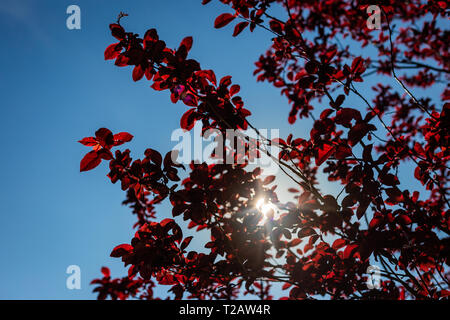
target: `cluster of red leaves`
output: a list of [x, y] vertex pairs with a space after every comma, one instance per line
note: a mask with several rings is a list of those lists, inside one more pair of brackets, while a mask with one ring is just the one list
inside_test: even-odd
[[[448, 194], [450, 104], [436, 105], [428, 98], [417, 99], [406, 86], [430, 87], [449, 73], [448, 32], [438, 27], [437, 21], [446, 15], [447, 3], [443, 1], [379, 1], [383, 14], [383, 30], [369, 30], [363, 17], [370, 2], [338, 0], [319, 1], [271, 0], [220, 0], [233, 8], [234, 13], [223, 13], [215, 19], [214, 28], [222, 28], [237, 20], [232, 36], [237, 36], [247, 28], [263, 27], [274, 35], [271, 47], [256, 63], [257, 81], [269, 81], [285, 95], [292, 107], [287, 120], [293, 125], [298, 118], [313, 118], [309, 137], [279, 139], [267, 142], [280, 146], [279, 166], [297, 178], [298, 188], [289, 188], [296, 202], [279, 203], [274, 187], [268, 187], [275, 177], [259, 178], [261, 169], [250, 170], [244, 165], [221, 165], [191, 164], [188, 177], [178, 186], [178, 169], [182, 166], [173, 162], [171, 151], [163, 158], [157, 150], [148, 149], [143, 160], [132, 161], [129, 149], [111, 154], [110, 148], [131, 140], [132, 136], [126, 133], [113, 134], [107, 129], [98, 130], [95, 136], [79, 141], [94, 148], [81, 162], [81, 171], [90, 170], [104, 160], [109, 161], [111, 182], [121, 181], [122, 189], [127, 191], [127, 201], [137, 216], [139, 228], [131, 243], [117, 246], [111, 254], [130, 266], [128, 278], [111, 280], [107, 271], [102, 279], [95, 279], [100, 298], [126, 298], [130, 296], [152, 299], [153, 280], [162, 285], [170, 285], [175, 298], [236, 298], [241, 293], [270, 299], [270, 282], [281, 282], [290, 299], [313, 298], [320, 295], [338, 299], [440, 299], [449, 296], [448, 268], [450, 264], [450, 216]], [[246, 118], [250, 115], [238, 93], [241, 88], [226, 75], [217, 83], [213, 70], [202, 70], [198, 61], [186, 58], [193, 42], [191, 37], [184, 38], [177, 50], [167, 48], [154, 29], [147, 30], [143, 38], [125, 31], [119, 23], [110, 25], [112, 35], [119, 41], [107, 47], [104, 59], [115, 59], [116, 66], [133, 66], [132, 77], [135, 82], [146, 76], [154, 90], [170, 90], [172, 102], [182, 101], [189, 109], [181, 116], [180, 127], [191, 130], [196, 121], [201, 121], [204, 129], [246, 129], [250, 124]], [[173, 217], [181, 216], [189, 223], [188, 227], [209, 232], [211, 240], [204, 244], [207, 253], [185, 250], [192, 237], [183, 238], [181, 227], [171, 218], [157, 223], [154, 205], [167, 198], [171, 201]], [[399, 94], [390, 85], [380, 84], [373, 88], [375, 96], [372, 101], [356, 89], [355, 83], [364, 83], [368, 70], [396, 79], [405, 92]], [[334, 41], [338, 35], [365, 46], [373, 45], [378, 52], [378, 59], [353, 55], [349, 46], [343, 47]], [[335, 195], [322, 195], [316, 186], [316, 174], [321, 165], [329, 180], [341, 184], [342, 191]], [[263, 225], [255, 203], [262, 197], [277, 205], [280, 214]], [[413, 164], [412, 178], [418, 182], [419, 190], [404, 190], [398, 171], [402, 163]], [[382, 269], [381, 290], [370, 290], [366, 284], [368, 266], [375, 261]], [[285, 21], [271, 15], [270, 8], [276, 4], [283, 6], [289, 18]], [[357, 95], [366, 108], [345, 105], [348, 95]], [[394, 36], [389, 23], [395, 19], [403, 20], [405, 26]], [[313, 101], [322, 107], [319, 118], [312, 117]], [[450, 94], [447, 88], [442, 94], [442, 101], [450, 101]], [[408, 68], [408, 72], [398, 78], [396, 71]], [[239, 143], [252, 144], [245, 137]], [[415, 25], [419, 22], [424, 26], [420, 31]]]
[[126, 32], [120, 24], [111, 24], [110, 28], [112, 33], [120, 42], [109, 45], [104, 54], [106, 60], [115, 58], [115, 66], [134, 66], [132, 76], [134, 81], [139, 81], [145, 76], [149, 81], [153, 81], [152, 88], [159, 91], [170, 90], [171, 94], [171, 100], [174, 104], [180, 100], [186, 105], [192, 107], [182, 116], [180, 125], [184, 129], [189, 130], [194, 126], [195, 122], [201, 120], [205, 129], [227, 127], [239, 129], [247, 129], [245, 118], [251, 113], [244, 108], [241, 97], [235, 95], [239, 90], [239, 86], [232, 85], [231, 76], [224, 77], [217, 83], [215, 73], [211, 70], [202, 70], [199, 63], [195, 60], [186, 58], [192, 46], [193, 42], [192, 37], [187, 37], [182, 40], [177, 50], [167, 48], [165, 42], [159, 39], [156, 29], [149, 29], [141, 40], [136, 34]]
[[102, 267], [101, 270], [103, 277], [101, 278], [92, 280], [90, 284], [95, 284], [99, 285], [92, 291], [98, 292], [98, 300], [104, 300], [109, 297], [113, 300], [125, 300], [131, 297], [135, 297], [139, 292], [144, 292], [140, 294], [140, 298], [151, 299], [153, 298], [153, 291], [154, 283], [150, 281], [144, 283], [143, 279], [135, 279], [131, 276], [120, 278], [111, 279], [110, 269], [106, 267]]
[[87, 171], [95, 168], [100, 164], [102, 159], [105, 160], [111, 160], [113, 156], [110, 150], [113, 146], [118, 146], [124, 143], [132, 140], [133, 136], [127, 132], [123, 132], [113, 135], [111, 131], [105, 128], [101, 128], [95, 132], [95, 137], [86, 137], [79, 141], [82, 144], [86, 146], [92, 146], [93, 150], [85, 155], [80, 164], [80, 171]]

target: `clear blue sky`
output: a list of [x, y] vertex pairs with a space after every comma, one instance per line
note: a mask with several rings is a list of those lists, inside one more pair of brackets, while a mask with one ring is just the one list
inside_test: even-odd
[[[229, 8], [216, 2], [203, 7], [200, 0], [135, 1], [97, 0], [72, 1], [2, 0], [0, 4], [0, 28], [2, 36], [2, 49], [0, 53], [0, 88], [1, 96], [0, 119], [1, 144], [0, 171], [0, 299], [95, 299], [89, 282], [100, 275], [100, 266], [110, 266], [114, 277], [126, 274], [122, 262], [108, 256], [115, 245], [129, 242], [134, 233], [132, 226], [135, 220], [128, 208], [120, 205], [125, 196], [118, 185], [112, 185], [107, 177], [107, 166], [103, 164], [95, 170], [85, 173], [79, 173], [79, 161], [89, 149], [77, 143], [80, 138], [92, 135], [99, 127], [107, 127], [114, 132], [127, 131], [136, 137], [127, 146], [132, 150], [134, 158], [140, 157], [148, 146], [166, 153], [174, 144], [170, 139], [171, 132], [179, 127], [179, 120], [186, 107], [181, 104], [172, 105], [167, 92], [154, 92], [147, 81], [132, 82], [130, 68], [116, 68], [111, 61], [103, 61], [104, 48], [115, 40], [109, 33], [108, 24], [115, 21], [117, 14], [122, 10], [130, 15], [122, 21], [127, 30], [142, 34], [154, 26], [169, 47], [176, 47], [184, 37], [190, 35], [194, 37], [194, 44], [190, 56], [198, 60], [204, 69], [214, 69], [218, 77], [233, 75], [233, 82], [241, 84], [241, 94], [252, 113], [251, 121], [259, 128], [279, 128], [283, 137], [293, 131], [298, 137], [309, 135], [306, 125], [290, 127], [287, 122], [288, 105], [276, 89], [267, 84], [257, 83], [252, 75], [255, 60], [269, 47], [271, 35], [258, 29], [252, 34], [247, 30], [237, 38], [231, 37], [232, 28], [214, 29], [213, 22], [216, 16], [224, 12], [232, 12]], [[66, 290], [66, 267], [72, 264], [80, 265], [82, 274], [82, 290]], [[66, 7], [75, 3], [81, 7], [81, 30], [67, 30], [66, 25]], [[169, 206], [158, 206], [160, 218], [170, 215]]]

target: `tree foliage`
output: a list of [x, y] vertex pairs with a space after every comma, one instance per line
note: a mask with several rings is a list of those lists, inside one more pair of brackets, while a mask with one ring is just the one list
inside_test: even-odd
[[[187, 168], [173, 161], [173, 150], [164, 156], [149, 147], [141, 159], [131, 159], [129, 150], [110, 150], [131, 140], [134, 136], [124, 132], [115, 134], [103, 127], [94, 136], [79, 141], [93, 149], [81, 160], [80, 171], [92, 170], [102, 161], [109, 161], [111, 183], [120, 182], [128, 204], [137, 218], [135, 235], [129, 243], [119, 245], [112, 250], [111, 256], [122, 260], [128, 268], [128, 276], [112, 279], [108, 268], [102, 268], [103, 277], [93, 281], [99, 299], [155, 298], [153, 291], [156, 285], [167, 285], [172, 298], [233, 299], [242, 294], [252, 294], [264, 299], [272, 298], [272, 287], [279, 282], [285, 298], [300, 299], [327, 297], [333, 299], [441, 299], [449, 296], [450, 226], [448, 175], [449, 147], [450, 91], [445, 87], [440, 97], [419, 97], [414, 92], [415, 88], [433, 88], [446, 81], [450, 72], [449, 31], [441, 28], [440, 23], [448, 17], [448, 2], [432, 0], [378, 1], [381, 12], [381, 30], [369, 29], [366, 22], [368, 2], [343, 0], [220, 0], [230, 8], [214, 20], [214, 28], [231, 27], [232, 37], [262, 27], [272, 39], [271, 47], [258, 59], [254, 73], [259, 81], [271, 83], [288, 100], [287, 121], [294, 126], [299, 119], [310, 119], [310, 137], [288, 137], [272, 140], [263, 136], [250, 122], [250, 111], [244, 108], [244, 100], [238, 95], [240, 88], [228, 75], [218, 79], [213, 70], [204, 70], [197, 61], [187, 56], [193, 44], [193, 37], [185, 37], [177, 49], [168, 48], [155, 29], [147, 30], [143, 37], [125, 30], [119, 20], [109, 26], [116, 41], [105, 49], [104, 57], [120, 67], [132, 67], [133, 81], [146, 79], [154, 90], [169, 91], [172, 103], [180, 101], [186, 106], [180, 108], [180, 127], [190, 131], [196, 122], [202, 122], [203, 130], [254, 129], [263, 143], [254, 145], [254, 139], [244, 135], [238, 141], [270, 156], [269, 146], [276, 143], [282, 150], [276, 161], [280, 168], [298, 186], [290, 189], [293, 201], [280, 204], [272, 176], [263, 177], [259, 168], [251, 170], [244, 164], [192, 164]], [[185, 237], [178, 223], [179, 218], [187, 221], [190, 229], [207, 231], [211, 238], [204, 246], [204, 253], [188, 249], [193, 237]], [[281, 215], [263, 224], [256, 203], [262, 197], [272, 203]], [[334, 195], [321, 193], [316, 176], [320, 168], [331, 181], [340, 184], [341, 190]], [[367, 268], [374, 262], [381, 267], [381, 289], [367, 287]], [[158, 219], [154, 206], [165, 200], [171, 202], [173, 219]], [[363, 85], [373, 73], [386, 79], [372, 88]], [[286, 13], [286, 20], [273, 16], [270, 9], [280, 5]], [[377, 53], [367, 57], [361, 56], [360, 47], [372, 46]], [[413, 167], [409, 177], [400, 176], [397, 171], [403, 166]], [[362, 103], [357, 107], [345, 103], [352, 94]], [[417, 190], [410, 189], [412, 179], [418, 182]], [[180, 169], [188, 176], [180, 182]], [[312, 111], [319, 108], [320, 117], [314, 117]], [[347, 39], [345, 47], [338, 39]]]

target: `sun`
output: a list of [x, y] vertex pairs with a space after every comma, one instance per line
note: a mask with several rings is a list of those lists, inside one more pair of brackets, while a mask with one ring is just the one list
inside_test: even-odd
[[262, 222], [261, 220], [260, 223], [263, 224], [268, 220], [273, 220], [277, 212], [277, 207], [269, 201], [268, 202], [265, 198], [261, 198], [257, 200], [256, 204], [256, 208], [263, 216]]

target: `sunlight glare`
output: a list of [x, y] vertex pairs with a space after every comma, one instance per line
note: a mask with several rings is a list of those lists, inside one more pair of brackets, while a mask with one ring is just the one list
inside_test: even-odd
[[261, 198], [257, 201], [256, 205], [256, 209], [263, 215], [263, 220], [260, 222], [263, 224], [269, 219], [273, 219], [275, 215], [276, 210], [276, 206], [269, 202], [267, 202], [265, 198]]

